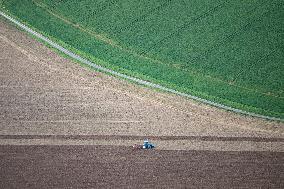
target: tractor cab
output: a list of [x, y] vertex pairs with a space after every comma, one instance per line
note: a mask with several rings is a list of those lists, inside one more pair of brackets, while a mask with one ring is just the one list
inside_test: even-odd
[[156, 146], [150, 143], [149, 142], [147, 138], [145, 141], [144, 139], [143, 148], [144, 149], [150, 149], [155, 147]]

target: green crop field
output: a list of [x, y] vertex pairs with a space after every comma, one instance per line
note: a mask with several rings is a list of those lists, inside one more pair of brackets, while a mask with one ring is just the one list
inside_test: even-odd
[[175, 0], [54, 0], [0, 0], [1, 9], [36, 30], [65, 47], [80, 55], [105, 67], [136, 77], [209, 100], [239, 109], [264, 115], [284, 118], [284, 4], [283, 0]]

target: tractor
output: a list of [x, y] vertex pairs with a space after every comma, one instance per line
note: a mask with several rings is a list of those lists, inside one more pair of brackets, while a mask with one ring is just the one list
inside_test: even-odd
[[144, 139], [143, 145], [139, 144], [137, 144], [133, 145], [133, 148], [136, 149], [150, 149], [155, 148], [155, 145], [149, 142], [147, 138], [145, 141]]

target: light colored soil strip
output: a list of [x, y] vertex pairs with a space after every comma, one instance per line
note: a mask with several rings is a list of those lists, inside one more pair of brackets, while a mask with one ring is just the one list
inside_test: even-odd
[[[284, 152], [284, 142], [262, 142], [240, 141], [213, 141], [179, 140], [164, 141], [156, 140], [151, 141], [157, 146], [154, 150], [187, 150], [210, 151], [265, 151], [280, 152]], [[129, 146], [131, 149], [133, 144], [140, 144], [144, 141], [140, 140], [75, 140], [69, 139], [65, 140], [59, 139], [0, 139], [0, 145], [100, 145], [123, 146]]]
[[167, 141], [177, 140], [181, 140], [188, 141], [186, 140], [207, 141], [236, 141], [261, 142], [284, 142], [284, 138], [274, 138], [252, 137], [230, 137], [208, 136], [160, 136], [162, 135], [156, 136], [149, 136], [127, 135], [0, 135], [0, 139], [50, 139], [71, 140], [143, 140], [147, 138], [152, 140]]

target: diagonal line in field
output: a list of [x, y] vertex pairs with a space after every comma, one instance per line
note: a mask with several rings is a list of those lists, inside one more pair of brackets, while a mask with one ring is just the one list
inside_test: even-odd
[[124, 31], [130, 27], [134, 24], [146, 18], [151, 15], [155, 12], [165, 8], [165, 7], [169, 6], [172, 1], [173, 0], [169, 0], [160, 5], [152, 9], [151, 9], [146, 13], [142, 15], [135, 19], [127, 25], [121, 28], [115, 28], [115, 30], [119, 33]]
[[171, 93], [185, 97], [207, 104], [226, 110], [231, 111], [242, 114], [260, 118], [265, 119], [279, 121], [284, 121], [283, 119], [269, 116], [266, 116], [254, 113], [249, 112], [231, 107], [211, 101], [204, 99], [188, 94], [184, 93], [153, 83], [143, 80], [130, 76], [117, 72], [101, 66], [89, 61], [89, 60], [85, 59], [61, 46], [28, 27], [1, 11], [0, 10], [0, 15], [2, 16], [13, 23], [27, 32], [33, 35], [39, 39], [47, 43], [54, 48], [62, 52], [72, 58], [93, 68], [106, 73], [126, 79], [145, 86], [158, 89], [167, 92]]
[[196, 17], [185, 23], [176, 30], [168, 35], [159, 40], [153, 42], [151, 46], [148, 47], [149, 51], [150, 51], [158, 44], [164, 41], [169, 39], [177, 34], [182, 30], [187, 27], [191, 24], [195, 22], [204, 18], [205, 18], [210, 15], [210, 13], [217, 11], [218, 9], [222, 7], [225, 3], [224, 1], [223, 3], [221, 3], [214, 7], [208, 10], [204, 13], [201, 14]]

